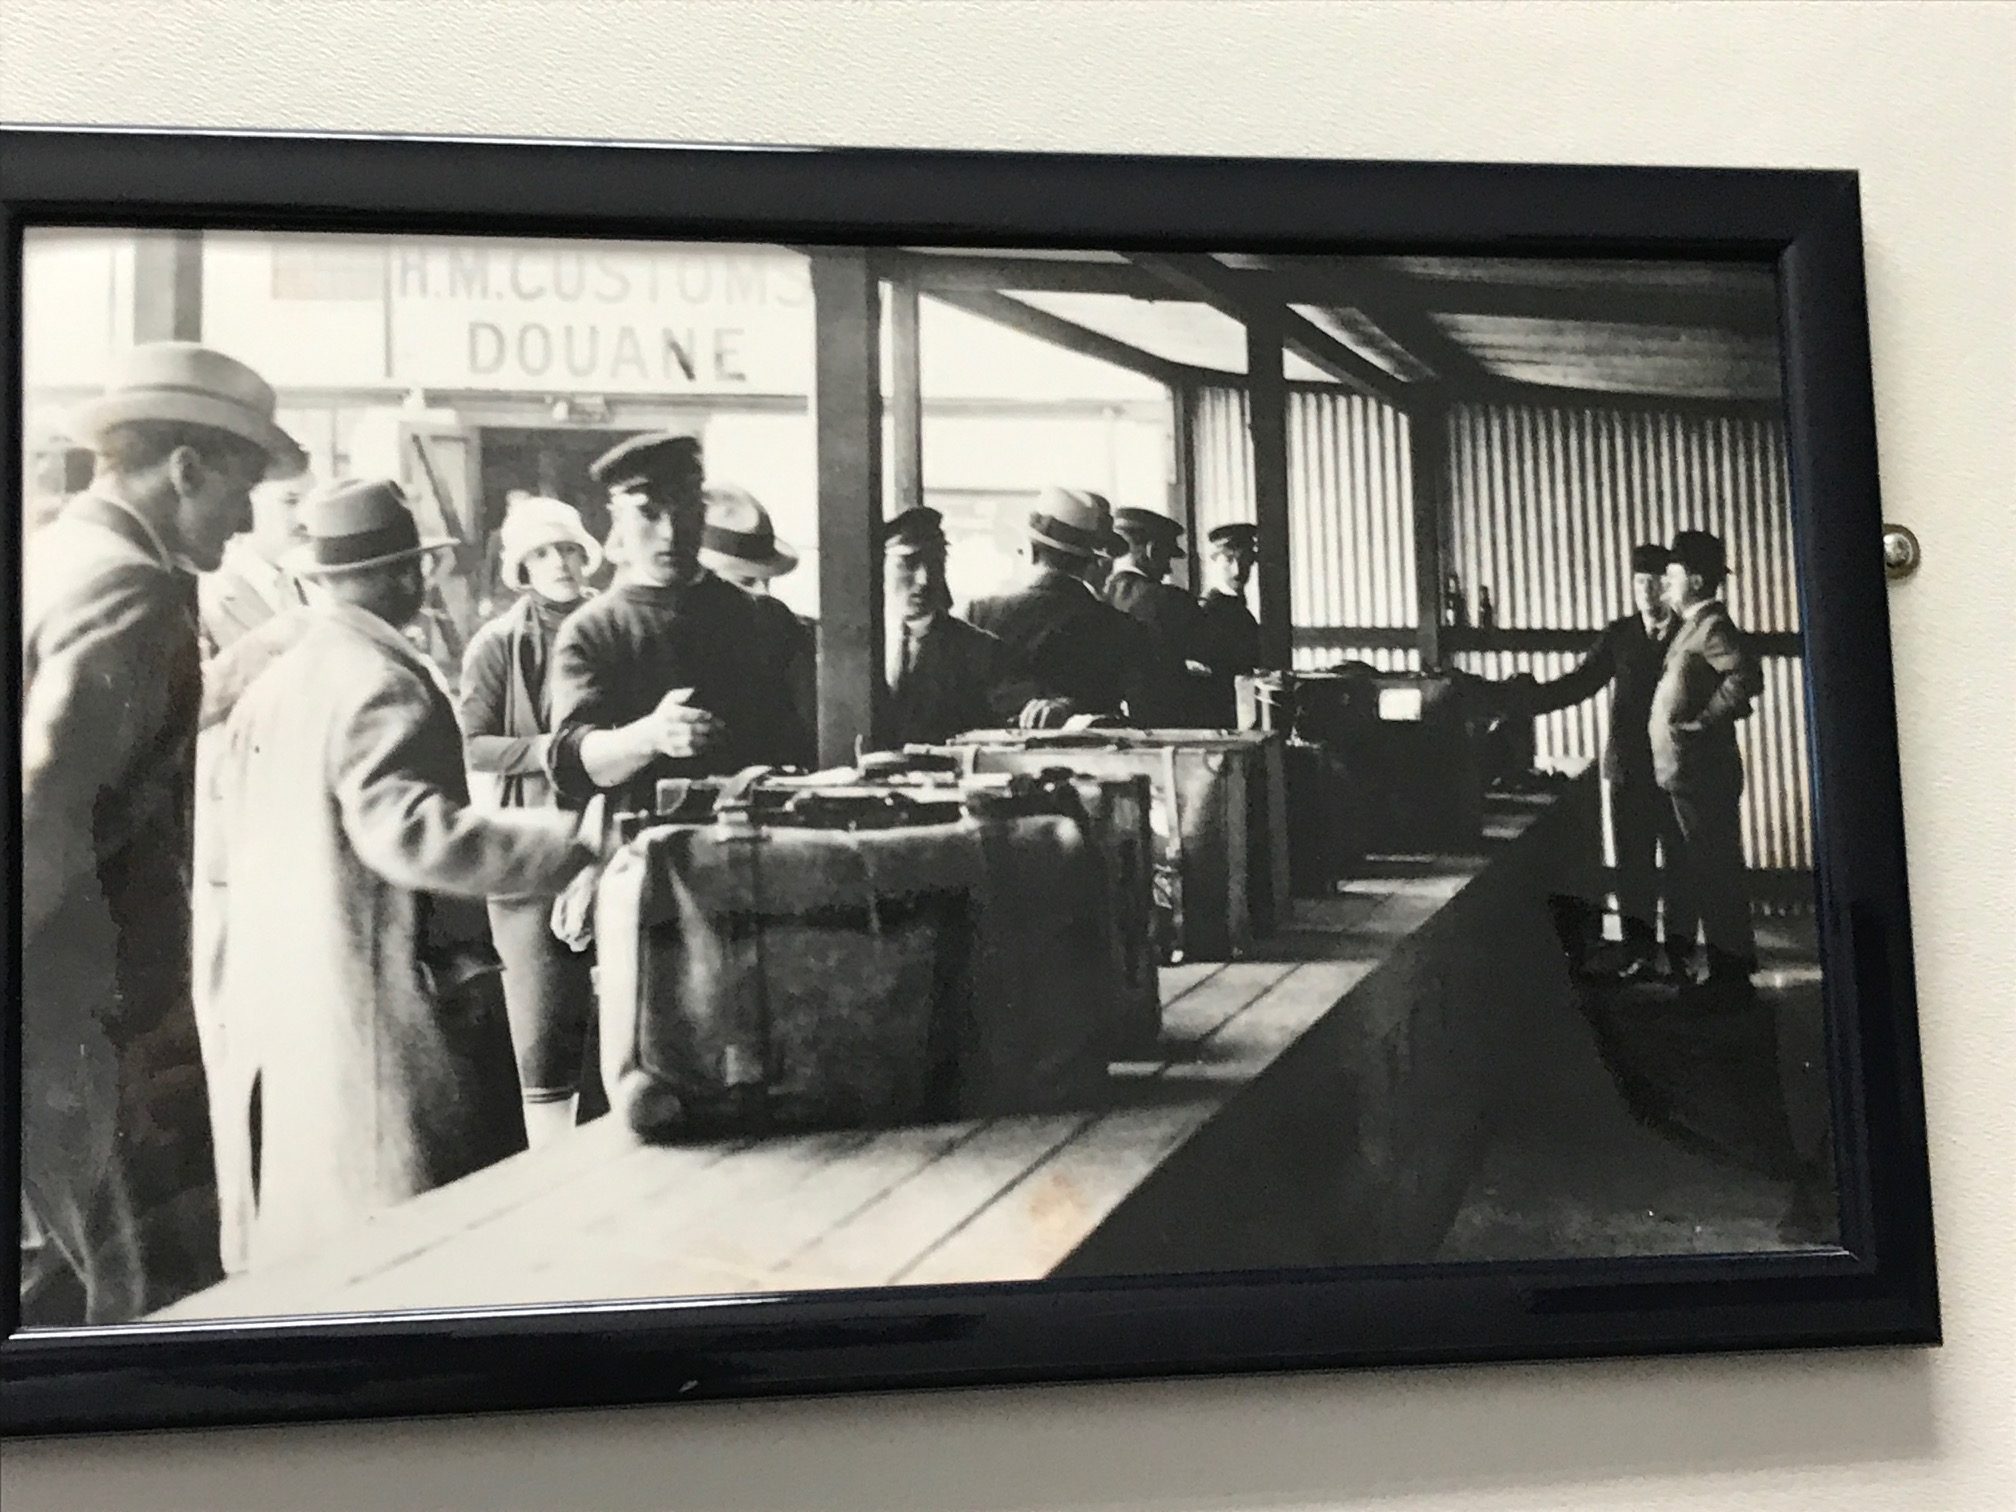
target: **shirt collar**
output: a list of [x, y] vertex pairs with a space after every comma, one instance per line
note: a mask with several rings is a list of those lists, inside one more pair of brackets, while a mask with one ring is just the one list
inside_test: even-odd
[[292, 574], [259, 553], [252, 545], [248, 535], [233, 536], [227, 543], [224, 552], [224, 562], [273, 608], [289, 607], [301, 601]]
[[1698, 601], [1679, 610], [1679, 614], [1682, 619], [1690, 622], [1697, 617], [1701, 611], [1717, 601], [1712, 598]]

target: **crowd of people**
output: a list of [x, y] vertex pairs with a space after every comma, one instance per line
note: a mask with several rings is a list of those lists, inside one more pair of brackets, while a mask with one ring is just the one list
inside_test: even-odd
[[[501, 525], [501, 577], [516, 597], [470, 638], [455, 686], [406, 633], [455, 542], [425, 537], [398, 482], [314, 478], [258, 373], [193, 342], [138, 346], [77, 425], [96, 460], [91, 481], [28, 541], [23, 642], [23, 1311], [29, 1324], [124, 1322], [239, 1271], [310, 1253], [376, 1212], [566, 1131], [605, 1108], [596, 1067], [591, 884], [612, 843], [611, 812], [650, 808], [660, 780], [815, 760], [815, 633], [766, 589], [797, 560], [748, 491], [707, 479], [700, 439], [671, 431], [631, 437], [594, 463], [612, 526], [598, 541], [564, 500], [517, 497]], [[1230, 727], [1237, 679], [1260, 662], [1259, 628], [1245, 601], [1259, 546], [1253, 525], [1224, 524], [1207, 535], [1199, 594], [1169, 583], [1185, 530], [1167, 515], [1052, 486], [1028, 509], [1026, 580], [955, 613], [942, 517], [918, 504], [882, 525], [887, 743], [936, 742], [973, 728], [1113, 720], [1154, 727]], [[1667, 848], [1667, 950], [1679, 961], [1705, 918], [1711, 971], [1745, 973], [1754, 963], [1734, 809], [1742, 778], [1732, 730], [1757, 694], [1756, 669], [1715, 594], [1725, 567], [1714, 538], [1691, 532], [1634, 560], [1638, 611], [1610, 626], [1580, 669], [1549, 685], [1514, 680], [1505, 696], [1533, 714], [1617, 685], [1605, 769], [1615, 788], [1628, 974], [1654, 956], [1654, 848]]]

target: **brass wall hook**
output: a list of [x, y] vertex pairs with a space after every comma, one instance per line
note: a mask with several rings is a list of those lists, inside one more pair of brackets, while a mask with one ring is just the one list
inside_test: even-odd
[[1885, 524], [1883, 536], [1883, 555], [1886, 574], [1893, 581], [1903, 580], [1916, 571], [1921, 559], [1921, 548], [1917, 537], [1908, 527], [1895, 524]]

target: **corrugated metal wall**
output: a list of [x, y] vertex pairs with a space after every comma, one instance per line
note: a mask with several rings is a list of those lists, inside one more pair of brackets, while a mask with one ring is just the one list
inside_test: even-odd
[[[1715, 530], [1729, 545], [1733, 567], [1725, 595], [1739, 624], [1757, 633], [1798, 631], [1782, 424], [1773, 420], [1665, 412], [1520, 406], [1464, 406], [1450, 418], [1452, 503], [1444, 570], [1455, 573], [1474, 612], [1479, 587], [1491, 589], [1499, 628], [1594, 631], [1628, 607], [1627, 555], [1633, 543], [1663, 541], [1688, 526]], [[1350, 631], [1412, 626], [1414, 590], [1406, 416], [1371, 400], [1326, 391], [1294, 390], [1289, 415], [1294, 620], [1299, 630], [1337, 631], [1334, 641], [1296, 652], [1304, 668], [1355, 656], [1387, 669], [1417, 664], [1411, 648], [1352, 645]], [[1740, 732], [1748, 781], [1742, 822], [1752, 866], [1809, 869], [1812, 857], [1803, 665], [1797, 656], [1766, 655], [1764, 698]], [[1216, 387], [1197, 392], [1192, 406], [1198, 528], [1254, 517], [1250, 439], [1242, 390]], [[1607, 699], [1546, 716], [1535, 735], [1542, 763], [1575, 763], [1594, 757], [1606, 735]], [[1577, 659], [1573, 652], [1462, 653], [1456, 663], [1486, 676], [1561, 676]]]

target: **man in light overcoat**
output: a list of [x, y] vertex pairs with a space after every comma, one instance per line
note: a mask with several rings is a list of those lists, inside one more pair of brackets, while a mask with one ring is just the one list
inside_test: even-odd
[[258, 1083], [254, 1124], [255, 1198], [245, 1247], [251, 1269], [310, 1250], [387, 1207], [522, 1150], [526, 1135], [483, 899], [556, 893], [597, 855], [572, 816], [545, 808], [490, 813], [470, 806], [459, 727], [440, 675], [402, 633], [425, 596], [424, 558], [449, 543], [423, 540], [397, 483], [335, 483], [303, 506], [309, 539], [297, 568], [317, 599], [298, 638], [242, 694], [224, 729], [226, 914], [222, 1011], [235, 1036], [249, 1030]]

